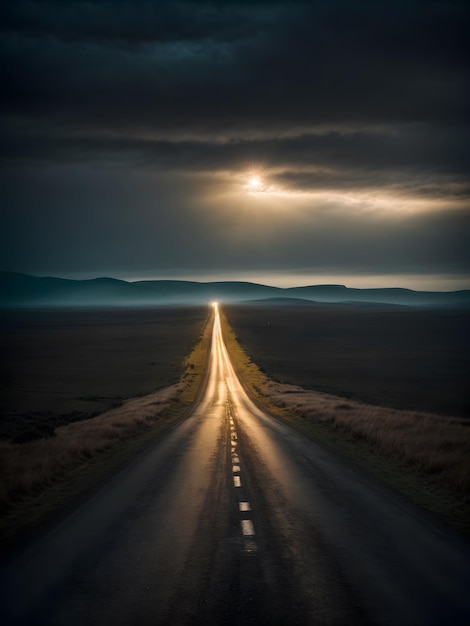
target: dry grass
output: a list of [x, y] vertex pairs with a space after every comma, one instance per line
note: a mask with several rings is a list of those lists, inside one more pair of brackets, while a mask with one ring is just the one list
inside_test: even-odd
[[469, 531], [470, 479], [470, 420], [414, 411], [392, 409], [367, 404], [270, 380], [251, 360], [241, 348], [226, 318], [222, 316], [224, 337], [235, 366], [247, 390], [255, 400], [272, 414], [292, 424], [309, 436], [320, 439], [359, 461], [388, 482], [405, 492], [419, 504], [423, 505], [464, 530]]
[[241, 347], [232, 328], [228, 322], [227, 318], [222, 310], [220, 310], [220, 315], [222, 331], [225, 343], [230, 354], [234, 367], [238, 374], [241, 381], [254, 399], [260, 401], [268, 410], [276, 412], [274, 404], [270, 403], [268, 394], [266, 393], [269, 380], [256, 364], [254, 364], [246, 353]]
[[70, 424], [56, 429], [56, 436], [17, 445], [7, 442], [0, 442], [0, 459], [2, 479], [0, 483], [0, 506], [3, 511], [15, 500], [31, 493], [38, 493], [74, 466], [113, 446], [122, 439], [144, 428], [150, 429], [156, 425], [170, 409], [172, 404], [178, 401], [183, 384], [179, 383], [149, 396], [131, 400], [120, 407], [106, 412], [98, 417]]
[[197, 393], [207, 360], [210, 327], [206, 322], [198, 343], [186, 360], [184, 374], [179, 382], [149, 395], [129, 400], [119, 407], [107, 411], [96, 417], [68, 424], [55, 429], [55, 436], [20, 444], [0, 441], [0, 511], [4, 514], [26, 499], [43, 494], [48, 488], [69, 475], [71, 471], [108, 451], [121, 447], [129, 438], [148, 435], [158, 431], [184, 416], [188, 411]]
[[181, 401], [186, 404], [190, 405], [196, 400], [200, 387], [201, 382], [207, 368], [212, 329], [213, 313], [207, 320], [200, 336], [200, 340], [186, 359], [186, 369], [182, 379], [185, 383], [181, 396]]
[[295, 386], [269, 382], [266, 386], [266, 392], [274, 405], [283, 408], [294, 415], [297, 420], [305, 420], [313, 424], [326, 425], [336, 431], [350, 434], [371, 444], [379, 453], [400, 461], [427, 474], [435, 476], [459, 492], [465, 494], [470, 492], [470, 422], [464, 419], [411, 411], [397, 410], [368, 405], [352, 401], [345, 402], [335, 396], [311, 391], [307, 391]]

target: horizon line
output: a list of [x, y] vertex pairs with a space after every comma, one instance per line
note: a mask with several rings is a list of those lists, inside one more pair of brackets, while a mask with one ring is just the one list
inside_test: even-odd
[[[385, 290], [396, 289], [419, 292], [435, 292], [446, 293], [470, 290], [470, 282], [466, 276], [456, 275], [436, 275], [434, 280], [438, 281], [444, 277], [456, 282], [465, 279], [466, 285], [443, 288], [418, 288], [393, 284], [388, 284], [380, 286], [356, 286], [348, 285], [343, 282], [312, 282], [301, 284], [290, 284], [284, 285], [272, 284], [268, 281], [257, 280], [223, 278], [219, 277], [212, 280], [199, 280], [187, 277], [128, 277], [91, 273], [96, 275], [85, 277], [72, 277], [78, 273], [55, 275], [50, 273], [36, 274], [11, 270], [0, 270], [4, 274], [13, 274], [42, 279], [48, 279], [69, 280], [75, 282], [84, 282], [98, 280], [113, 280], [130, 284], [137, 284], [143, 282], [175, 282], [207, 285], [217, 283], [233, 283], [250, 284], [284, 290], [299, 289], [310, 287], [338, 287], [357, 290]], [[364, 278], [364, 275], [356, 274], [347, 278]], [[290, 278], [299, 277], [298, 273], [292, 273]], [[391, 274], [379, 275], [384, 278], [393, 276]], [[408, 275], [401, 275], [393, 274], [394, 277]], [[326, 278], [325, 275], [317, 278]], [[365, 275], [368, 279], [373, 277]], [[412, 275], [415, 279], [418, 275]]]

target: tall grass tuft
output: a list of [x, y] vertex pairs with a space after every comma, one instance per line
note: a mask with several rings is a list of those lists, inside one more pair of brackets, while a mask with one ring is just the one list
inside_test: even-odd
[[139, 431], [152, 428], [169, 410], [174, 399], [178, 398], [182, 390], [182, 383], [178, 383], [148, 396], [131, 400], [119, 407], [108, 411], [94, 418], [72, 423], [57, 428], [55, 437], [44, 438], [20, 444], [4, 441], [0, 442], [0, 511], [4, 511], [15, 501], [29, 494], [37, 493], [59, 478], [69, 469], [82, 463]]
[[397, 459], [420, 471], [437, 477], [462, 494], [470, 494], [470, 422], [466, 419], [413, 411], [400, 410], [368, 405], [353, 401], [342, 402], [335, 396], [303, 389], [295, 386], [271, 382], [266, 382], [266, 392], [272, 404], [294, 414], [297, 418], [309, 421], [313, 424], [326, 425], [340, 433], [351, 435], [372, 444], [378, 452], [390, 458]]

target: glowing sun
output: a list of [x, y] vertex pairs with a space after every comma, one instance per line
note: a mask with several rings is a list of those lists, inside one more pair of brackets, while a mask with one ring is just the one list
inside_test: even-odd
[[248, 185], [251, 190], [256, 190], [261, 188], [262, 187], [262, 183], [261, 179], [257, 176], [251, 176], [248, 182]]
[[263, 195], [273, 193], [273, 188], [265, 178], [265, 172], [260, 168], [246, 171], [243, 175], [243, 187], [244, 191], [252, 195]]

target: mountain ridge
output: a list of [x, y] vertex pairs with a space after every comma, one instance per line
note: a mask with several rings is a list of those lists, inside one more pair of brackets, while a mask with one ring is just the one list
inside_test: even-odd
[[0, 271], [0, 307], [27, 306], [119, 306], [177, 304], [201, 304], [217, 299], [223, 302], [247, 302], [255, 299], [259, 301], [280, 298], [298, 299], [312, 302], [364, 302], [421, 306], [470, 306], [470, 290], [461, 290], [448, 292], [420, 291], [397, 287], [389, 288], [361, 289], [332, 284], [282, 288], [245, 281], [215, 281], [211, 282], [168, 280], [157, 280], [129, 281], [108, 277], [81, 280], [52, 277], [40, 277], [14, 272]]

